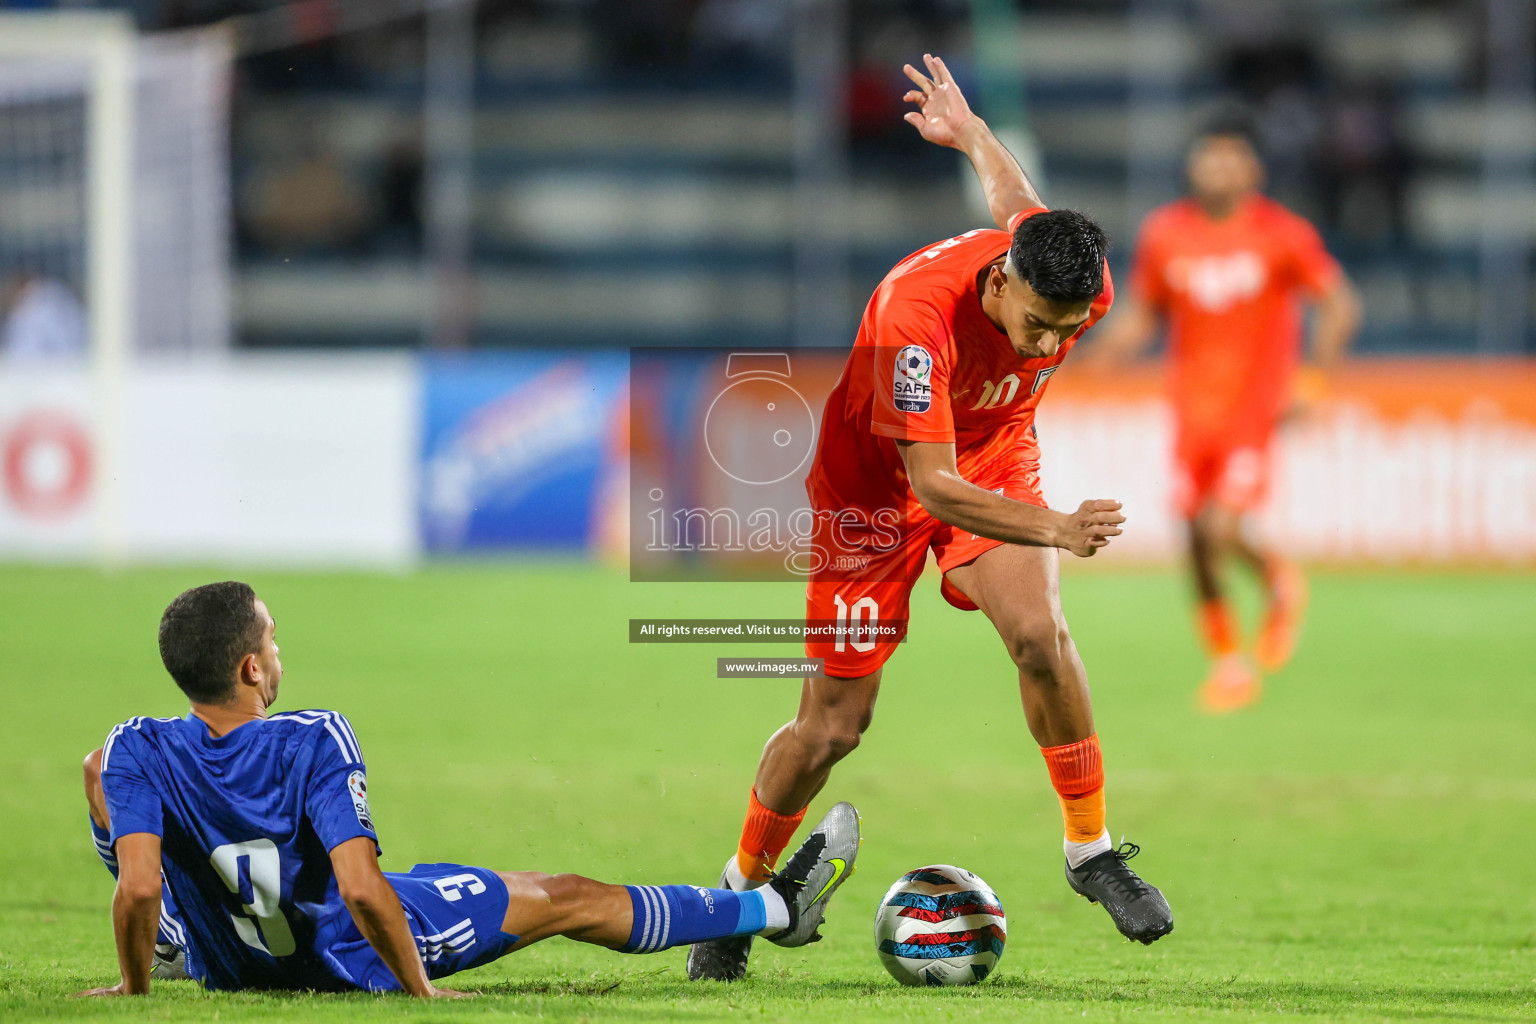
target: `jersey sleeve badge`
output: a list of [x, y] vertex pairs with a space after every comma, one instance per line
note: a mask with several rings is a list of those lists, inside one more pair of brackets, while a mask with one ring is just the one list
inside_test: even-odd
[[373, 823], [367, 797], [367, 787], [365, 773], [360, 769], [355, 769], [348, 775], [347, 785], [359, 823], [371, 831], [376, 831]]
[[923, 345], [904, 345], [897, 353], [893, 370], [893, 398], [895, 407], [898, 411], [916, 413], [927, 412], [931, 406], [933, 358]]

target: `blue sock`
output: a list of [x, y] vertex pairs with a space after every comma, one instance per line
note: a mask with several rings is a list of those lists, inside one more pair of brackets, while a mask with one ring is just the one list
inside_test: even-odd
[[767, 910], [762, 893], [754, 890], [739, 893], [726, 889], [712, 889], [681, 885], [665, 886], [626, 886], [631, 898], [634, 912], [632, 931], [629, 940], [619, 951], [627, 953], [649, 953], [680, 945], [737, 935], [755, 934], [767, 926]]
[[111, 843], [110, 830], [96, 824], [94, 820], [88, 817], [88, 822], [90, 826], [93, 839], [93, 844], [98, 855], [114, 878], [118, 878], [118, 863]]

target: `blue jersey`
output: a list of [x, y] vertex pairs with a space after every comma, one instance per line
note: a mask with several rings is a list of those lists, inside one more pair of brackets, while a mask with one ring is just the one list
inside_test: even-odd
[[337, 959], [336, 949], [354, 947], [360, 937], [339, 894], [328, 851], [357, 836], [377, 840], [368, 804], [364, 761], [352, 728], [341, 713], [298, 710], [251, 722], [221, 737], [212, 737], [205, 722], [190, 714], [185, 718], [133, 718], [111, 731], [102, 753], [102, 783], [110, 812], [112, 842], [129, 833], [152, 833], [161, 837], [163, 874], [179, 908], [189, 972], [211, 988], [348, 988], [358, 984], [357, 971]]

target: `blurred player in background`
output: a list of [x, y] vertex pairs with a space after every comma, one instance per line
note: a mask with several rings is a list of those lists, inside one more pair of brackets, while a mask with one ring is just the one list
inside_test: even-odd
[[[1199, 628], [1212, 663], [1199, 698], [1212, 713], [1234, 711], [1258, 699], [1262, 683], [1246, 655], [1224, 581], [1224, 564], [1232, 554], [1256, 573], [1264, 588], [1266, 607], [1254, 651], [1259, 669], [1270, 673], [1283, 667], [1294, 651], [1307, 601], [1307, 583], [1298, 568], [1256, 537], [1251, 519], [1268, 494], [1271, 452], [1275, 431], [1300, 400], [1319, 393], [1324, 375], [1342, 358], [1362, 317], [1358, 296], [1310, 223], [1260, 193], [1265, 176], [1250, 127], [1242, 117], [1228, 113], [1208, 126], [1194, 142], [1187, 162], [1191, 196], [1152, 211], [1144, 224], [1134, 253], [1132, 279], [1117, 316], [1096, 336], [1096, 353], [1108, 361], [1124, 360], [1148, 348], [1163, 323], [1168, 333], [1169, 387], [1175, 422], [1175, 501], [1188, 524], [1189, 552], [1199, 600]], [[1299, 377], [1302, 319], [1299, 299], [1315, 305], [1310, 371]]]
[[[858, 815], [848, 803], [837, 803], [769, 886], [741, 893], [686, 886], [620, 886], [572, 875], [495, 871], [455, 864], [419, 864], [408, 873], [381, 872], [363, 759], [352, 727], [339, 712], [316, 710], [268, 714], [283, 675], [273, 618], [248, 585], [231, 581], [189, 589], [167, 607], [158, 630], [162, 662], [192, 704], [185, 718], [132, 718], [113, 729], [103, 747], [87, 759], [86, 790], [97, 846], [117, 879], [111, 910], [122, 980], [81, 995], [114, 996], [147, 993], [158, 945], [178, 947], [187, 974], [213, 989], [289, 989], [399, 991], [426, 998], [458, 995], [433, 983], [557, 934], [627, 953], [645, 953], [721, 936], [761, 934], [784, 947], [816, 941], [826, 902], [847, 876], [858, 850]], [[165, 892], [174, 896], [177, 913], [165, 914]]]
[[[1041, 750], [1062, 807], [1066, 879], [1074, 891], [1103, 906], [1124, 936], [1148, 944], [1172, 930], [1173, 917], [1161, 893], [1127, 865], [1135, 844], [1114, 848], [1105, 824], [1104, 773], [1086, 675], [1066, 626], [1059, 599], [1058, 548], [1086, 558], [1121, 532], [1118, 501], [1086, 501], [1074, 513], [1051, 511], [1040, 494], [1034, 413], [1047, 385], [1081, 334], [1107, 311], [1112, 300], [1103, 231], [1078, 212], [1046, 209], [1015, 160], [970, 109], [943, 62], [925, 55], [927, 74], [905, 67], [916, 88], [904, 97], [918, 107], [904, 116], [928, 141], [964, 151], [980, 179], [999, 230], [975, 229], [913, 254], [890, 271], [869, 302], [844, 371], [828, 399], [807, 487], [818, 528], [813, 548], [824, 557], [807, 585], [807, 621], [893, 627], [894, 632], [807, 639], [807, 657], [823, 659], [825, 675], [805, 679], [798, 716], [771, 736], [761, 757], [736, 853], [727, 861], [721, 884], [739, 892], [763, 883], [836, 763], [854, 748], [870, 722], [885, 663], [905, 633], [910, 594], [931, 550], [943, 575], [941, 592], [955, 607], [985, 612], [1014, 662], [1027, 723]], [[735, 981], [747, 969], [750, 935], [694, 945], [688, 960], [689, 977]]]

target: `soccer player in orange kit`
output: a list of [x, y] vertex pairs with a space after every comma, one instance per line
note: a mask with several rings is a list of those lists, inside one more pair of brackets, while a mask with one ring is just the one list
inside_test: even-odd
[[[1174, 927], [1167, 901], [1125, 863], [1139, 848], [1112, 845], [1105, 823], [1104, 774], [1085, 672], [1067, 628], [1059, 601], [1057, 548], [1086, 558], [1122, 531], [1118, 501], [1086, 501], [1073, 513], [1051, 511], [1040, 496], [1034, 414], [1046, 385], [1082, 333], [1107, 311], [1112, 299], [1103, 231], [1076, 211], [1048, 211], [1011, 155], [971, 111], [942, 60], [925, 55], [927, 74], [904, 68], [916, 86], [905, 98], [919, 107], [905, 116], [927, 140], [966, 152], [984, 186], [991, 214], [1007, 230], [976, 229], [913, 254], [890, 271], [869, 302], [845, 370], [828, 399], [807, 487], [818, 526], [812, 550], [819, 556], [807, 588], [807, 620], [864, 627], [851, 635], [807, 639], [807, 657], [824, 659], [825, 675], [805, 679], [798, 715], [770, 738], [761, 758], [737, 850], [726, 865], [721, 884], [737, 891], [763, 884], [834, 765], [854, 748], [870, 721], [885, 663], [905, 632], [909, 597], [931, 549], [939, 562], [944, 597], [960, 608], [983, 611], [995, 625], [1015, 664], [1027, 724], [1040, 746], [1064, 813], [1067, 881], [1076, 892], [1105, 907], [1124, 936], [1149, 944]], [[695, 944], [688, 958], [689, 977], [735, 981], [746, 971], [749, 937]]]
[[1095, 354], [1114, 361], [1142, 352], [1155, 338], [1160, 320], [1167, 323], [1170, 393], [1175, 423], [1175, 499], [1188, 524], [1189, 550], [1199, 601], [1200, 631], [1212, 662], [1200, 695], [1202, 706], [1216, 714], [1250, 705], [1261, 693], [1261, 681], [1243, 653], [1239, 630], [1223, 584], [1223, 566], [1232, 554], [1256, 572], [1265, 589], [1266, 609], [1254, 652], [1260, 669], [1273, 672], [1284, 666], [1294, 651], [1307, 599], [1306, 580], [1294, 565], [1255, 537], [1248, 519], [1268, 495], [1270, 451], [1276, 430], [1296, 400], [1302, 328], [1299, 298], [1316, 304], [1312, 351], [1316, 377], [1339, 361], [1359, 325], [1360, 305], [1355, 291], [1310, 223], [1260, 193], [1264, 172], [1249, 127], [1239, 116], [1223, 115], [1195, 140], [1187, 164], [1191, 196], [1152, 211], [1144, 224], [1134, 256], [1131, 286], [1115, 318], [1095, 339]]

